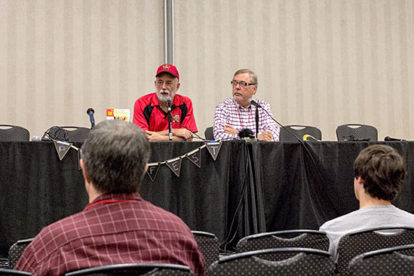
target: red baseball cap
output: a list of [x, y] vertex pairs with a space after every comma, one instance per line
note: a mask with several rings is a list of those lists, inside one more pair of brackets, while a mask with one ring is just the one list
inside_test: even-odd
[[159, 74], [164, 73], [168, 73], [172, 75], [178, 79], [179, 81], [179, 74], [177, 69], [174, 65], [168, 64], [164, 64], [159, 66], [156, 74], [156, 78]]

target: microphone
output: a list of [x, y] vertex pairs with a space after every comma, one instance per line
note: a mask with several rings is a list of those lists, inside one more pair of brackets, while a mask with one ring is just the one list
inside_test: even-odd
[[251, 98], [249, 98], [248, 103], [256, 107], [255, 114], [256, 131], [256, 138], [258, 138], [259, 126], [259, 115], [258, 108], [261, 108], [261, 105], [259, 104]]
[[303, 134], [303, 141], [318, 141], [319, 143], [319, 140], [315, 138], [315, 137], [309, 134], [305, 134], [304, 136]]
[[267, 115], [270, 118], [277, 124], [278, 124], [280, 128], [284, 128], [287, 132], [294, 136], [301, 144], [304, 144], [302, 139], [299, 137], [293, 132], [288, 128], [285, 128], [283, 124], [279, 123], [269, 112], [258, 103], [254, 100], [251, 97], [248, 101], [250, 104], [256, 106], [257, 108], [261, 108]]
[[250, 139], [254, 139], [255, 137], [252, 130], [247, 128], [246, 128], [239, 130], [238, 137], [239, 135], [240, 139], [244, 139], [246, 138]]
[[384, 139], [384, 141], [406, 141], [403, 139], [395, 138], [389, 137], [391, 136], [386, 136]]
[[95, 112], [93, 108], [88, 108], [86, 113], [88, 114], [90, 118], [91, 127], [92, 129], [95, 125], [94, 112]]
[[169, 125], [169, 141], [172, 141], [172, 118], [171, 111], [172, 101], [171, 97], [167, 97], [167, 103], [168, 109], [167, 113]]
[[249, 104], [250, 104], [260, 108], [262, 108], [261, 105], [251, 98], [248, 100]]

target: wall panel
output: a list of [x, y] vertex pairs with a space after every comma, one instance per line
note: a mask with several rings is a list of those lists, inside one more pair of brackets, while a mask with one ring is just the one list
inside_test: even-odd
[[230, 81], [235, 70], [245, 67], [251, 68], [259, 74], [259, 87], [257, 96], [270, 103], [275, 116], [282, 124], [309, 124], [321, 128], [324, 140], [336, 140], [335, 126], [345, 123], [363, 123], [377, 126], [380, 140], [388, 135], [414, 140], [413, 117], [413, 93], [414, 49], [412, 45], [414, 33], [414, 0], [308, 0], [260, 0], [250, 1], [210, 0], [206, 1], [176, 0], [175, 5], [175, 61], [182, 73], [182, 93], [191, 97], [194, 101], [196, 118], [200, 130], [212, 125], [216, 103], [231, 96]]
[[106, 118], [105, 109], [111, 107], [132, 109], [135, 100], [149, 91], [153, 91], [154, 76], [157, 66], [163, 62], [163, 1], [143, 0], [93, 0], [89, 1], [73, 0], [0, 0], [0, 33], [2, 37], [0, 41], [0, 107], [1, 111], [0, 122], [20, 125], [29, 129], [32, 136], [41, 134], [52, 125], [73, 125], [89, 127], [89, 117], [85, 114], [88, 107], [94, 108], [97, 122]]

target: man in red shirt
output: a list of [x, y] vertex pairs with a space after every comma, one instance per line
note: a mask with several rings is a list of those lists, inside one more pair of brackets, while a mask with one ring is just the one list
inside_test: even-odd
[[136, 100], [134, 107], [134, 111], [133, 122], [145, 131], [146, 135], [150, 142], [161, 141], [169, 141], [169, 132], [168, 103], [170, 103], [171, 110], [172, 136], [173, 141], [192, 140], [193, 135], [192, 132], [197, 132], [197, 128], [194, 117], [192, 103], [190, 98], [176, 94], [180, 86], [178, 69], [173, 65], [169, 64], [162, 64], [157, 70], [155, 83], [156, 92], [144, 96]]
[[190, 230], [180, 218], [142, 199], [137, 191], [145, 172], [150, 153], [149, 143], [142, 130], [133, 124], [120, 120], [108, 120], [100, 123], [92, 129], [88, 138], [82, 146], [80, 164], [85, 182], [85, 187], [89, 197], [89, 205], [82, 211], [43, 228], [25, 250], [14, 269], [30, 272], [34, 275], [61, 275], [69, 271], [112, 264], [131, 263], [165, 263], [186, 265], [197, 275], [203, 275], [205, 270], [203, 257]]

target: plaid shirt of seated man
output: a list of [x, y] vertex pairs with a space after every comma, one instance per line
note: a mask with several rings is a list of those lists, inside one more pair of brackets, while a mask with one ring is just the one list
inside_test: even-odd
[[27, 247], [16, 265], [15, 269], [30, 272], [34, 275], [60, 275], [70, 271], [86, 268], [121, 263], [140, 263], [145, 262], [179, 264], [189, 266], [196, 275], [204, 275], [204, 259], [190, 230], [180, 218], [142, 199], [137, 192], [145, 171], [150, 152], [148, 141], [143, 132], [136, 125], [119, 120], [102, 121], [92, 129], [88, 138], [82, 146], [80, 163], [90, 204], [81, 212], [63, 219], [44, 228]]

